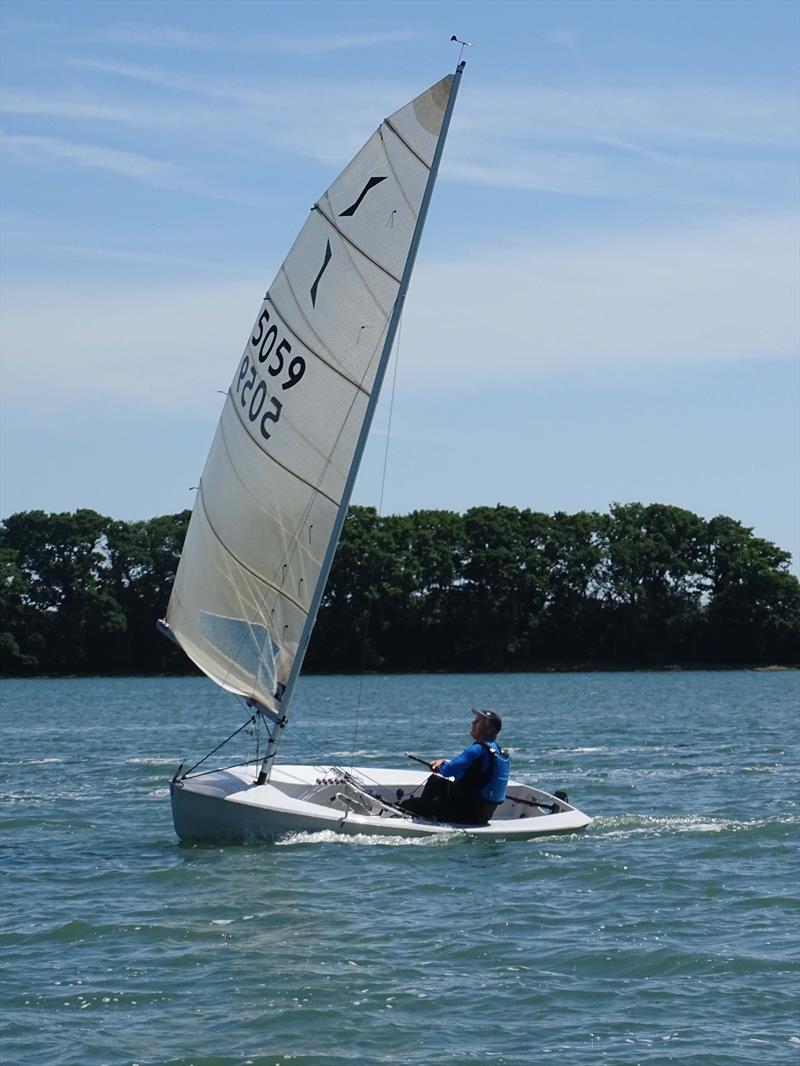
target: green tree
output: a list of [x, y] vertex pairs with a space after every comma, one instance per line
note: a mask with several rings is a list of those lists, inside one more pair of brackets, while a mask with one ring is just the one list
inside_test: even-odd
[[788, 571], [791, 555], [769, 542], [753, 536], [753, 531], [734, 519], [719, 515], [708, 523], [709, 588], [707, 645], [709, 656], [718, 661], [736, 663], [797, 661], [800, 649], [800, 583]]
[[[34, 638], [37, 631], [37, 613], [29, 607], [29, 582], [26, 573], [17, 563], [17, 551], [5, 546], [0, 546], [0, 673], [15, 674], [31, 672], [38, 666], [38, 657], [33, 653], [42, 641]], [[5, 542], [4, 532], [0, 532], [0, 544]]]
[[460, 668], [503, 669], [522, 666], [530, 660], [532, 633], [543, 613], [549, 592], [549, 575], [545, 551], [550, 521], [548, 515], [499, 505], [493, 508], [486, 507], [472, 508], [464, 516], [466, 562], [463, 568], [464, 583], [460, 598], [458, 646]]
[[609, 639], [603, 651], [615, 661], [662, 663], [681, 658], [692, 646], [702, 598], [707, 586], [705, 571], [706, 528], [704, 520], [686, 510], [670, 505], [612, 504], [606, 536], [605, 557], [601, 586], [608, 609]]
[[194, 668], [178, 648], [157, 632], [155, 622], [165, 613], [191, 513], [186, 511], [134, 523], [110, 522], [107, 532], [108, 571], [107, 580], [115, 600], [121, 605], [127, 620], [126, 633], [120, 633], [111, 654], [115, 669], [139, 672], [172, 673], [190, 671]]
[[[547, 514], [504, 506], [472, 508], [463, 515], [434, 509], [380, 518], [373, 508], [350, 508], [307, 656], [310, 671], [530, 669], [540, 667], [655, 665], [669, 662], [738, 664], [796, 662], [800, 645], [800, 583], [788, 571], [789, 555], [733, 519], [720, 516], [708, 522], [686, 510], [669, 505], [613, 504], [609, 513]], [[26, 512], [10, 516], [0, 528], [0, 668], [6, 673], [192, 672], [188, 657], [156, 633], [155, 620], [164, 614], [189, 521], [189, 511], [131, 523], [112, 520], [88, 509], [69, 514]]]
[[40, 665], [47, 671], [68, 672], [94, 669], [102, 663], [105, 639], [111, 634], [125, 628], [126, 620], [121, 608], [107, 589], [104, 578], [107, 558], [105, 535], [110, 521], [92, 510], [82, 509], [73, 513], [49, 514], [39, 511], [17, 513], [5, 521], [4, 545], [15, 553], [17, 565], [26, 573], [27, 585], [23, 602], [38, 614], [41, 642], [35, 653]]
[[573, 515], [558, 511], [551, 519], [544, 551], [549, 572], [550, 591], [543, 626], [542, 658], [546, 661], [590, 664], [598, 659], [606, 629], [606, 609], [602, 598], [604, 553], [608, 542], [610, 518], [595, 512], [580, 512]]

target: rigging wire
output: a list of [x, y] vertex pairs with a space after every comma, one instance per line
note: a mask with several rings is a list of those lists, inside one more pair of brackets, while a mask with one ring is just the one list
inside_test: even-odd
[[393, 374], [386, 439], [379, 500], [378, 513], [380, 517], [383, 513], [383, 507], [384, 495], [387, 473], [393, 414], [400, 357], [403, 318], [401, 314], [398, 324], [397, 339], [395, 346]]
[[[188, 742], [188, 746], [184, 748], [184, 755], [180, 762], [179, 771], [189, 756], [189, 752], [193, 750], [201, 733], [204, 733], [212, 714], [216, 717], [219, 709], [227, 705], [227, 694], [224, 689], [215, 685], [210, 688], [206, 686], [204, 690], [208, 693], [209, 698], [203, 701], [205, 708], [204, 712], [199, 719], [193, 719], [193, 728]], [[224, 740], [223, 744], [228, 742]]]
[[238, 734], [248, 727], [256, 722], [256, 715], [252, 715], [248, 720], [239, 727], [228, 737], [219, 744], [210, 752], [192, 766], [183, 776], [186, 776], [203, 763]]
[[[387, 427], [377, 513], [379, 518], [383, 516], [383, 510], [391, 437], [391, 433], [400, 358], [403, 316], [401, 315], [398, 324], [397, 337], [394, 349], [394, 361]], [[359, 730], [369, 633], [372, 611], [368, 604], [364, 625], [364, 633], [358, 691], [356, 699], [353, 734], [351, 746], [350, 769], [352, 770], [354, 762]], [[377, 559], [372, 559], [372, 575], [374, 579], [377, 568]]]

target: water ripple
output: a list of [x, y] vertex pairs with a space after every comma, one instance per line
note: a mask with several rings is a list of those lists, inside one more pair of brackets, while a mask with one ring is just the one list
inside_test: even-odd
[[[198, 710], [207, 701], [217, 720], [197, 744], [214, 747], [230, 721], [201, 679], [163, 679], [5, 683], [7, 738], [3, 755], [2, 968], [5, 1060], [17, 1066], [317, 1066], [444, 1063], [453, 1066], [583, 1066], [594, 1061], [615, 1066], [739, 1066], [797, 1064], [798, 910], [797, 676], [790, 674], [691, 674], [309, 679], [301, 688], [296, 718], [307, 722], [319, 761], [347, 759], [340, 718], [363, 696], [370, 708], [370, 732], [352, 745], [369, 764], [399, 765], [411, 740], [408, 707], [426, 708], [413, 724], [413, 746], [432, 753], [456, 750], [470, 721], [463, 708], [490, 702], [503, 708], [518, 775], [546, 787], [566, 787], [573, 802], [597, 818], [587, 833], [526, 842], [297, 834], [258, 848], [178, 845], [172, 832], [167, 791], [183, 736], [197, 734]], [[285, 757], [305, 762], [308, 750], [289, 738]]]

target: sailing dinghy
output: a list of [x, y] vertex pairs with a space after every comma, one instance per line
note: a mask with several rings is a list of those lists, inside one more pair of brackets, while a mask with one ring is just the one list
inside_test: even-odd
[[399, 800], [420, 790], [428, 774], [418, 771], [274, 764], [287, 721], [296, 684], [336, 549], [401, 314], [463, 69], [465, 63], [385, 120], [313, 208], [264, 299], [232, 381], [199, 486], [165, 621], [160, 625], [209, 678], [246, 701], [252, 726], [268, 735], [264, 760], [215, 770], [177, 771], [170, 788], [176, 834], [185, 841], [267, 839], [293, 832], [433, 836], [461, 832], [484, 837], [523, 838], [584, 828], [591, 820], [560, 797], [514, 782], [490, 824], [467, 827], [427, 821], [399, 809]]

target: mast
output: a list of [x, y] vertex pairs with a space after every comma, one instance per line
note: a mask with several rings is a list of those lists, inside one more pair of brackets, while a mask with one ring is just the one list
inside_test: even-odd
[[259, 786], [268, 781], [283, 732], [288, 720], [288, 712], [341, 534], [355, 482], [379, 398], [403, 308], [446, 140], [460, 82], [466, 63], [462, 59], [456, 68], [440, 132], [422, 199], [405, 266], [389, 323], [373, 386], [329, 542], [281, 701], [281, 716], [274, 718], [266, 754], [257, 779]]

